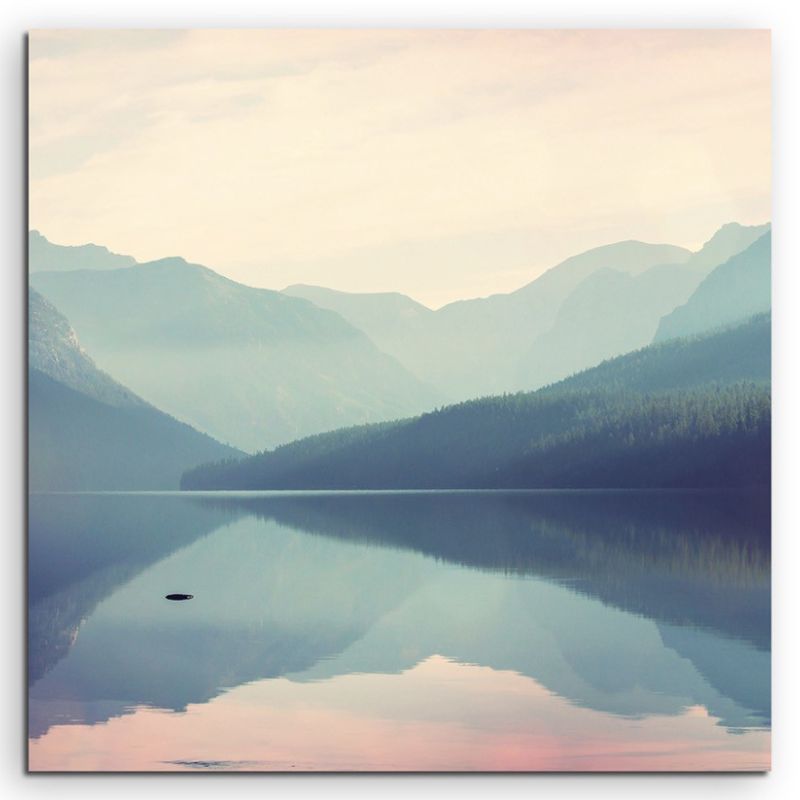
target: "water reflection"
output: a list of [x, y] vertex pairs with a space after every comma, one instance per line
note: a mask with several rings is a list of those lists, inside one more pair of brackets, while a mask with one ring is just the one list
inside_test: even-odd
[[[123, 768], [122, 741], [130, 748], [151, 724], [166, 725], [164, 711], [187, 712], [169, 718], [175, 739], [126, 768], [306, 768], [566, 769], [567, 750], [574, 768], [765, 768], [768, 757], [760, 730], [769, 726], [769, 505], [765, 496], [699, 493], [518, 493], [502, 494], [34, 497], [31, 504], [30, 717], [33, 768], [69, 768], [76, 751], [94, 753], [93, 768]], [[451, 694], [452, 708], [430, 696], [431, 709], [412, 721], [434, 758], [420, 744], [387, 754], [388, 739], [365, 745], [365, 715], [394, 724], [393, 742], [413, 719], [385, 707], [389, 698], [366, 701], [369, 686], [402, 693], [406, 708], [422, 708], [419, 679], [432, 676]], [[304, 710], [313, 702], [355, 750], [340, 753], [330, 741], [315, 748]], [[283, 744], [259, 734], [245, 743], [232, 726], [242, 713], [251, 727], [269, 719], [283, 727]], [[459, 740], [453, 726], [473, 732], [464, 752], [443, 745], [438, 724]], [[163, 596], [176, 585], [195, 595], [191, 603], [169, 603]], [[543, 726], [561, 742], [531, 749]], [[495, 753], [500, 740], [520, 756], [510, 765]], [[686, 736], [700, 724], [705, 733], [687, 749]], [[623, 757], [639, 736], [642, 749], [636, 758]], [[602, 763], [597, 735], [613, 753]], [[457, 697], [473, 711], [454, 713]], [[564, 758], [543, 759], [555, 747]], [[209, 741], [196, 740], [207, 724]], [[220, 741], [220, 715], [228, 720]]]

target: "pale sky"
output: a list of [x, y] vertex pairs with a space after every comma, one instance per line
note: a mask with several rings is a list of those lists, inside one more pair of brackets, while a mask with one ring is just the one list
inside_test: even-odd
[[455, 299], [513, 290], [567, 256], [612, 241], [636, 239], [698, 247], [725, 221], [759, 224], [770, 219], [770, 37], [767, 31], [486, 31], [199, 30], [193, 31], [37, 31], [30, 38], [30, 225], [61, 245], [95, 242], [143, 261], [177, 254], [250, 285], [279, 289], [298, 281], [353, 291], [402, 291], [434, 308]]

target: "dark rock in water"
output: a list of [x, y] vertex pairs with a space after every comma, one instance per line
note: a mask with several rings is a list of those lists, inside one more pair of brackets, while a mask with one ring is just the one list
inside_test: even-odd
[[166, 599], [175, 601], [188, 600], [192, 599], [194, 595], [188, 594], [174, 593], [166, 595]]

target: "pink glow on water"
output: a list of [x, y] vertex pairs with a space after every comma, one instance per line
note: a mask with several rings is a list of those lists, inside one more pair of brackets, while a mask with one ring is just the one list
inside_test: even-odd
[[141, 707], [101, 725], [57, 725], [30, 744], [30, 768], [35, 771], [66, 770], [116, 771], [221, 769], [240, 770], [469, 771], [766, 770], [770, 767], [770, 733], [761, 729], [730, 733], [700, 706], [689, 707], [681, 715], [654, 715], [635, 720], [574, 706], [530, 678], [510, 672], [457, 663], [435, 655], [400, 675], [352, 674], [317, 682], [295, 682], [284, 678], [263, 680], [233, 689], [205, 704], [191, 705], [181, 713]]

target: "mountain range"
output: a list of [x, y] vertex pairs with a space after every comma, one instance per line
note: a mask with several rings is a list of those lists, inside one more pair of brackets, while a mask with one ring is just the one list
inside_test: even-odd
[[290, 441], [298, 437], [347, 425], [400, 417], [430, 408], [439, 400], [437, 393], [373, 344], [367, 336], [336, 314], [298, 298], [238, 284], [202, 266], [191, 264], [179, 258], [171, 258], [110, 271], [82, 270], [33, 274], [31, 284], [67, 316], [80, 338], [99, 366], [156, 406], [219, 439], [250, 451]]
[[697, 253], [676, 246], [629, 241], [599, 247], [563, 261], [515, 292], [456, 302], [433, 311], [400, 294], [353, 294], [297, 284], [283, 291], [334, 311], [367, 333], [376, 344], [452, 401], [516, 390], [538, 388], [599, 362], [651, 343], [663, 317], [685, 301], [711, 271], [767, 233], [770, 225], [747, 226], [731, 223], [721, 227]]
[[[66, 247], [49, 242], [35, 230], [30, 233], [31, 319], [42, 320], [43, 339], [31, 325], [32, 402], [52, 437], [60, 422], [54, 398], [74, 414], [90, 401], [116, 410], [142, 409], [211, 437], [214, 447], [232, 446], [200, 460], [213, 460], [273, 448], [300, 440], [303, 447], [339, 448], [341, 442], [364, 437], [366, 431], [396, 429], [432, 409], [478, 398], [540, 388], [569, 378], [604, 393], [613, 385], [624, 394], [626, 381], [655, 361], [634, 351], [648, 344], [738, 325], [753, 314], [769, 310], [771, 243], [770, 225], [746, 227], [733, 223], [723, 226], [696, 252], [669, 245], [625, 241], [594, 249], [565, 260], [515, 292], [456, 302], [435, 311], [399, 293], [357, 294], [298, 284], [279, 292], [246, 286], [176, 256], [142, 264], [96, 245]], [[714, 345], [712, 339], [658, 352], [659, 370], [671, 363], [672, 385], [662, 381], [661, 391], [696, 389], [696, 368], [721, 371], [698, 354], [710, 349], [738, 380], [753, 377], [741, 371], [736, 350]], [[586, 389], [568, 413], [586, 418], [612, 413], [607, 400], [589, 399]], [[759, 351], [761, 381], [769, 379], [769, 345]], [[631, 409], [622, 395], [612, 403], [618, 423]], [[625, 353], [633, 354], [623, 364], [582, 371]], [[485, 406], [496, 409], [510, 401], [494, 397]], [[725, 330], [725, 342], [744, 336]], [[556, 427], [549, 434], [563, 436], [567, 429]], [[746, 402], [758, 405], [762, 400], [748, 394]], [[172, 465], [168, 486], [178, 481]], [[730, 395], [721, 403], [741, 403]], [[603, 374], [603, 381], [586, 377]]]
[[366, 333], [413, 372], [433, 385], [451, 401], [496, 393], [516, 388], [519, 360], [535, 340], [553, 324], [559, 307], [584, 280], [599, 270], [615, 268], [635, 275], [657, 264], [680, 262], [691, 257], [689, 251], [670, 245], [658, 245], [629, 241], [596, 248], [566, 260], [546, 272], [531, 283], [511, 293], [455, 302], [434, 312], [396, 301], [392, 313], [386, 308], [385, 295], [376, 296], [384, 313], [374, 313], [372, 295], [351, 296], [295, 286], [285, 291], [325, 305], [356, 324], [362, 324]]

